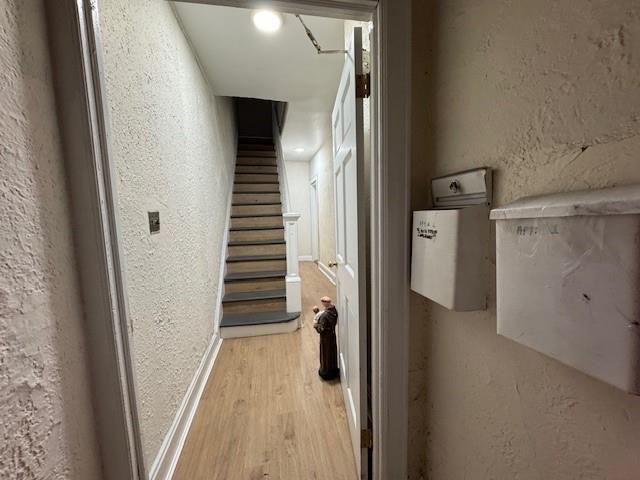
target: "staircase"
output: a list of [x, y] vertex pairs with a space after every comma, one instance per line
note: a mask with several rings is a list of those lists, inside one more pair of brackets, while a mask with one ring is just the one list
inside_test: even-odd
[[274, 145], [265, 143], [240, 143], [238, 148], [227, 251], [225, 283], [225, 294], [223, 298], [223, 316], [220, 327], [222, 338], [244, 337], [296, 331], [300, 312], [287, 313], [285, 277], [287, 273], [286, 250], [279, 179]]

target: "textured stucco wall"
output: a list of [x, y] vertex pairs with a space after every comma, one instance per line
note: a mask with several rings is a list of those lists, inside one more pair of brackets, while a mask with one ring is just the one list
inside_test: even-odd
[[328, 138], [321, 148], [313, 157], [309, 163], [309, 179], [317, 178], [319, 206], [319, 261], [325, 265], [332, 261], [335, 261], [336, 256], [335, 243], [335, 220], [333, 166], [332, 147], [332, 140]]
[[0, 479], [101, 479], [100, 463], [94, 429], [85, 346], [83, 336], [83, 315], [73, 252], [69, 206], [55, 106], [42, 2], [34, 0], [7, 0], [0, 4], [0, 419]]
[[[161, 0], [101, 0], [99, 4], [105, 53], [107, 94], [111, 118], [113, 155], [117, 168], [117, 186], [126, 269], [133, 348], [145, 464], [152, 464], [214, 331], [224, 233], [235, 155], [235, 130], [232, 100], [213, 96], [168, 2]], [[149, 234], [147, 213], [151, 210], [160, 210], [161, 232], [153, 235]]]
[[[636, 183], [640, 182], [640, 4], [635, 0], [606, 1], [542, 0], [528, 2], [453, 0], [414, 1], [413, 32], [413, 151], [412, 202], [415, 209], [427, 207], [429, 177], [485, 165], [496, 169], [494, 203], [499, 206], [524, 195]], [[490, 308], [485, 312], [454, 314], [412, 293], [410, 377], [410, 478], [438, 480], [481, 479], [522, 480], [635, 479], [640, 471], [638, 435], [640, 431], [640, 398], [633, 397], [496, 334], [495, 289], [495, 252], [493, 247], [489, 259]]]
[[286, 163], [287, 180], [289, 188], [289, 196], [290, 210], [301, 215], [298, 221], [298, 252], [299, 256], [311, 256], [311, 230], [310, 207], [310, 193], [309, 162], [291, 161]]

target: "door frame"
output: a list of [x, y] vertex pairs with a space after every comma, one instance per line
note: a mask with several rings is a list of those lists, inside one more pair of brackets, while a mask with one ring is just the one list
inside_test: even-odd
[[318, 177], [314, 176], [309, 182], [310, 202], [311, 240], [311, 253], [312, 261], [317, 262], [319, 261], [319, 205], [318, 182]]
[[[143, 480], [147, 478], [143, 462], [135, 390], [135, 374], [129, 351], [128, 310], [115, 185], [115, 164], [110, 157], [111, 145], [104, 82], [103, 51], [98, 18], [98, 0], [46, 0], [47, 18], [59, 118], [72, 201], [76, 255], [83, 291], [87, 342], [91, 355], [96, 426], [106, 480]], [[373, 21], [372, 56], [373, 60], [371, 105], [372, 127], [371, 218], [377, 220], [371, 222], [371, 373], [373, 438], [372, 461], [372, 479], [377, 480], [407, 477], [408, 412], [409, 279], [410, 227], [409, 186], [410, 173], [411, 0], [190, 0], [196, 3], [252, 8], [269, 6], [284, 12], [358, 20]]]

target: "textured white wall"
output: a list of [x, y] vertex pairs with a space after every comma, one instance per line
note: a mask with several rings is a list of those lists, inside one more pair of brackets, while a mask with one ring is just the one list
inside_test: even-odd
[[[152, 464], [214, 331], [219, 284], [220, 264], [235, 155], [235, 130], [231, 100], [213, 96], [168, 2], [161, 0], [104, 0], [99, 2], [105, 54], [107, 94], [111, 118], [113, 154], [117, 167], [117, 185], [126, 269], [133, 349], [144, 455], [147, 466]], [[160, 210], [160, 234], [150, 235], [147, 218], [148, 210]]]
[[301, 215], [298, 224], [298, 242], [299, 256], [311, 256], [311, 229], [310, 206], [310, 196], [309, 163], [297, 161], [286, 162], [287, 181], [289, 188], [289, 196], [290, 210]]
[[[522, 2], [458, 0], [414, 1], [413, 102], [413, 147], [412, 200], [415, 209], [427, 207], [429, 177], [481, 166], [496, 168], [494, 204], [501, 205], [525, 195], [627, 184], [640, 183], [640, 4], [635, 0], [606, 1], [544, 0]], [[495, 287], [495, 252], [490, 253], [489, 270], [490, 297], [488, 312], [452, 313], [412, 293], [410, 385], [411, 478], [436, 480], [487, 479], [556, 480], [637, 478], [640, 467], [637, 436], [640, 429], [640, 400], [496, 334]]]
[[332, 261], [335, 261], [336, 254], [335, 245], [335, 211], [332, 146], [332, 139], [328, 138], [320, 149], [313, 157], [309, 164], [309, 179], [317, 177], [318, 181], [319, 237], [319, 261], [325, 265]]
[[69, 207], [56, 114], [42, 1], [33, 0], [5, 0], [0, 5], [0, 416], [0, 479], [101, 479], [100, 462], [94, 430], [86, 352], [83, 337], [83, 315], [73, 252]]

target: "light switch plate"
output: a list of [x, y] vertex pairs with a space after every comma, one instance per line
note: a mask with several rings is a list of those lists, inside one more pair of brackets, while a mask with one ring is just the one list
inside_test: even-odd
[[153, 212], [148, 212], [149, 228], [151, 234], [155, 234], [160, 232], [160, 224], [159, 211], [151, 211]]

